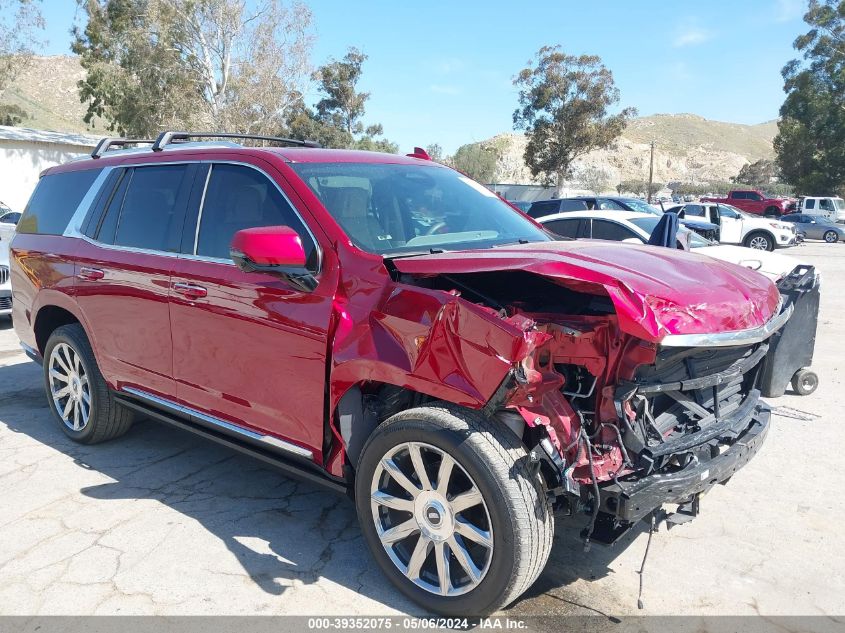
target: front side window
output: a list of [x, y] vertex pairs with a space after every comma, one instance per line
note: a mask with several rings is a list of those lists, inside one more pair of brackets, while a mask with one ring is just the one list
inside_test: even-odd
[[832, 211], [834, 209], [833, 206], [832, 201], [828, 199], [823, 199], [820, 201], [819, 208], [822, 210], [828, 211]]
[[290, 166], [310, 188], [352, 241], [363, 250], [387, 256], [431, 250], [454, 250], [470, 248], [487, 248], [510, 243], [551, 241], [550, 236], [483, 186], [453, 170], [437, 166], [373, 163], [295, 163]]
[[594, 208], [601, 210], [626, 210], [623, 206], [612, 200], [606, 199], [597, 199]]
[[299, 218], [289, 203], [273, 182], [257, 170], [242, 165], [214, 164], [211, 169], [200, 218], [198, 237], [195, 249], [195, 255], [230, 260], [230, 247], [234, 234], [242, 229], [270, 226], [287, 226], [297, 231], [301, 238], [309, 268], [316, 267], [316, 246]]

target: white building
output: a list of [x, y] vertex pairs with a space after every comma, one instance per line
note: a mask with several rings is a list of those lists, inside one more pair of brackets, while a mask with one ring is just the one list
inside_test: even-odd
[[23, 210], [43, 170], [66, 161], [77, 156], [90, 153], [100, 138], [77, 134], [46, 131], [14, 127], [0, 126], [0, 200], [12, 209], [19, 212]]

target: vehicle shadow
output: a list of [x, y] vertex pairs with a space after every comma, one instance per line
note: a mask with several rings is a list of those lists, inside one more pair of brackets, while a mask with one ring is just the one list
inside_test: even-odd
[[[93, 446], [76, 445], [63, 434], [49, 413], [41, 380], [41, 367], [29, 361], [0, 367], [0, 424], [70, 456], [80, 468], [100, 472], [114, 481], [80, 488], [81, 495], [101, 501], [156, 500], [181, 514], [187, 523], [194, 521], [216, 537], [234, 555], [237, 565], [215, 573], [247, 576], [258, 587], [269, 595], [282, 595], [293, 583], [312, 584], [322, 577], [398, 611], [422, 615], [422, 611], [391, 586], [368, 553], [358, 525], [354, 505], [344, 496], [292, 478], [235, 452], [151, 420], [140, 420], [122, 439]], [[608, 565], [634, 536], [627, 537], [613, 548], [595, 546], [586, 554], [578, 533], [584, 522], [579, 518], [572, 527], [558, 527], [550, 563], [536, 584], [506, 612], [513, 615], [601, 614], [567, 587], [577, 581], [599, 579], [609, 573]], [[313, 609], [322, 613], [319, 603]]]

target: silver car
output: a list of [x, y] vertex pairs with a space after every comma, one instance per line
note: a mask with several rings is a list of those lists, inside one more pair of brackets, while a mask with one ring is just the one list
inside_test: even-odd
[[790, 222], [795, 224], [797, 233], [803, 234], [805, 239], [812, 239], [823, 240], [829, 243], [834, 243], [838, 241], [845, 241], [845, 228], [821, 216], [797, 213], [784, 215], [779, 219], [783, 222]]

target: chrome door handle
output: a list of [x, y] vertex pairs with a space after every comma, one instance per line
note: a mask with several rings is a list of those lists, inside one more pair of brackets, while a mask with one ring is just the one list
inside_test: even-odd
[[207, 289], [198, 285], [187, 283], [174, 283], [173, 286], [174, 291], [187, 297], [187, 298], [194, 299], [203, 298], [207, 296]]
[[103, 279], [105, 275], [104, 271], [100, 269], [88, 267], [81, 267], [76, 275], [80, 279], [92, 281]]

